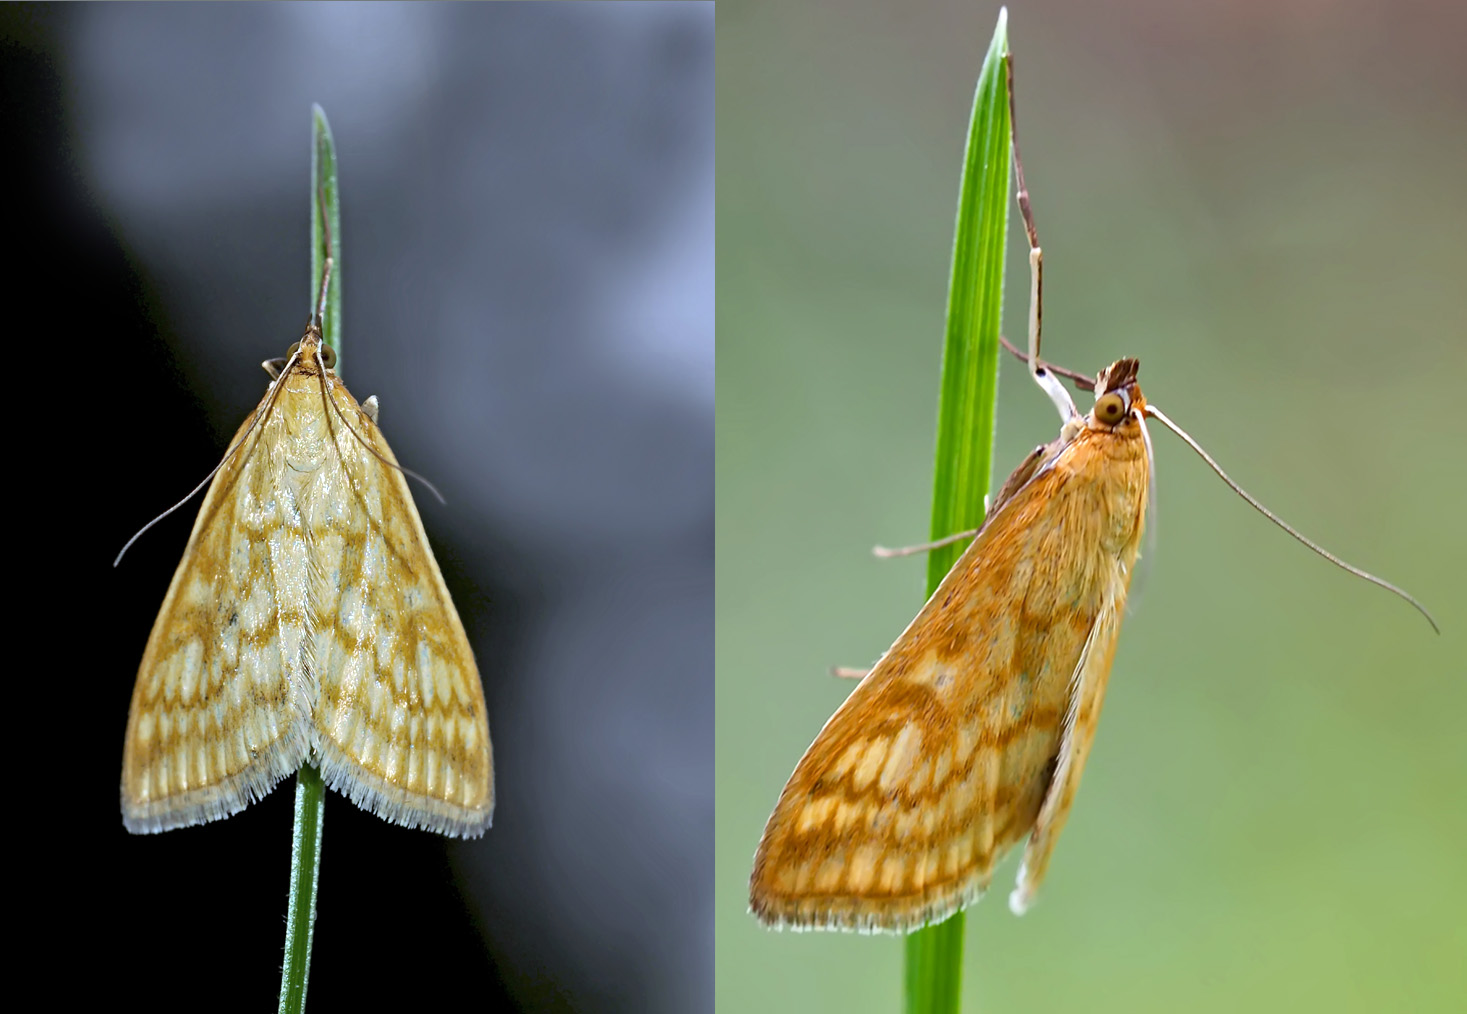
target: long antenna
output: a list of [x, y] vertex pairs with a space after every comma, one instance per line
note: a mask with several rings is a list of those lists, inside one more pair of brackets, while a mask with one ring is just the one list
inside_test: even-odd
[[[249, 427], [236, 443], [228, 450], [221, 461], [181, 500], [155, 517], [135, 533], [124, 545], [112, 563], [116, 568], [128, 549], [147, 531], [183, 506], [207, 485], [243, 444], [260, 420], [265, 417], [273, 406], [279, 387], [279, 379], [284, 376], [299, 356], [297, 351], [277, 373], [272, 374], [271, 396], [264, 412], [257, 412]], [[322, 278], [313, 321], [324, 337], [324, 316], [326, 297], [333, 265], [329, 216], [326, 212], [324, 189], [317, 187], [321, 210], [325, 244]], [[416, 476], [422, 481], [442, 500], [441, 494], [424, 478]]]
[[[446, 504], [446, 500], [434, 484], [419, 473], [389, 460], [368, 443], [355, 429], [333, 400], [327, 396], [324, 371], [318, 373], [323, 404], [328, 420], [332, 409], [347, 430], [364, 449], [383, 464], [419, 481], [442, 503]], [[333, 266], [332, 241], [329, 216], [323, 186], [318, 188], [323, 234], [324, 252], [322, 278], [318, 297], [314, 322], [321, 331], [321, 338], [324, 343], [324, 318], [326, 298]]]
[[1162, 422], [1194, 450], [1231, 489], [1272, 522], [1308, 548], [1338, 567], [1364, 580], [1383, 588], [1408, 602], [1424, 616], [1436, 632], [1440, 634], [1439, 626], [1427, 609], [1410, 594], [1393, 584], [1360, 569], [1342, 560], [1298, 531], [1266, 507], [1229, 477], [1212, 457], [1189, 435], [1153, 404], [1148, 403], [1145, 407], [1145, 412]]
[[1159, 515], [1154, 446], [1144, 416], [1144, 412], [1133, 412], [1141, 431], [1147, 462], [1148, 477], [1147, 530], [1145, 534], [1146, 542], [1146, 550], [1142, 557], [1142, 567], [1149, 569], [1154, 563], [1158, 541]]
[[258, 424], [272, 410], [280, 388], [279, 379], [299, 357], [299, 350], [289, 358], [279, 375], [273, 378], [267, 402], [261, 411], [258, 407], [249, 426], [239, 438], [227, 451], [219, 463], [182, 499], [155, 517], [136, 532], [125, 544], [114, 559], [113, 568], [117, 567], [128, 549], [147, 531], [183, 506], [208, 484], [245, 442]]
[[323, 187], [318, 187], [318, 199], [322, 221], [324, 245], [325, 248], [321, 283], [316, 303], [315, 322], [321, 332], [324, 341], [324, 316], [328, 289], [333, 266], [331, 226]]

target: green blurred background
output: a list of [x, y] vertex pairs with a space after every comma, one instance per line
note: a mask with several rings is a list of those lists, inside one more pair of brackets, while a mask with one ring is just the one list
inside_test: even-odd
[[[1467, 456], [1457, 394], [1467, 363], [1467, 69], [1463, 4], [1065, 2], [1011, 4], [1021, 140], [1047, 265], [1046, 354], [1088, 372], [1123, 354], [1141, 358], [1143, 389], [1263, 501], [1348, 560], [1405, 586], [1429, 605], [1445, 631], [1438, 638], [1406, 604], [1323, 563], [1251, 511], [1173, 436], [1157, 429], [1161, 545], [1124, 628], [1095, 752], [1036, 909], [1020, 921], [1004, 905], [1016, 862], [1003, 864], [992, 896], [969, 912], [965, 996], [969, 1011], [1460, 1011], [1467, 993]], [[923, 561], [873, 561], [869, 546], [920, 541], [927, 535], [936, 391], [957, 177], [974, 81], [998, 11], [995, 3], [723, 3], [718, 4], [717, 721], [717, 1009], [728, 1012], [899, 1010], [902, 947], [896, 938], [764, 932], [746, 912], [746, 879], [761, 827], [794, 763], [850, 687], [825, 675], [830, 664], [867, 665], [888, 646], [921, 604]], [[996, 480], [1057, 428], [1053, 409], [1010, 360], [1000, 385]], [[1022, 335], [1027, 282], [1016, 221], [1011, 227], [1007, 333]]]

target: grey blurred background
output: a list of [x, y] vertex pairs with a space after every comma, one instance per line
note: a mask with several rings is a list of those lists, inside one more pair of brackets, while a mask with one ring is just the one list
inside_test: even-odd
[[[1424, 2], [1032, 2], [1009, 4], [1023, 154], [1046, 261], [1045, 354], [1060, 364], [1092, 372], [1123, 354], [1140, 357], [1142, 388], [1261, 500], [1348, 560], [1404, 585], [1436, 612], [1440, 638], [1405, 604], [1328, 566], [1250, 511], [1175, 437], [1155, 427], [1160, 509], [1158, 553], [1123, 630], [1093, 754], [1035, 910], [1016, 920], [1004, 905], [1017, 863], [1007, 862], [967, 921], [967, 1011], [1459, 1011], [1467, 994], [1467, 583], [1467, 460], [1459, 408], [1467, 357], [1462, 290], [1467, 268], [1467, 6]], [[899, 1010], [902, 948], [897, 939], [765, 932], [745, 913], [750, 862], [763, 824], [795, 762], [851, 686], [825, 675], [830, 664], [869, 665], [901, 631], [922, 601], [925, 561], [873, 561], [868, 547], [925, 540], [930, 509], [933, 435], [954, 209], [971, 98], [998, 3], [789, 2], [719, 4], [719, 269], [717, 455], [717, 1008], [727, 1012]], [[1050, 403], [1006, 360], [999, 389], [996, 477], [1058, 429]], [[1011, 224], [1007, 328], [1022, 335], [1028, 277], [1017, 222]]]
[[123, 832], [116, 802], [121, 740], [136, 663], [193, 519], [193, 506], [147, 535], [114, 573], [110, 558], [129, 534], [203, 477], [266, 386], [259, 360], [282, 354], [307, 320], [310, 103], [324, 105], [338, 141], [343, 199], [344, 377], [358, 399], [377, 393], [394, 452], [444, 490], [448, 506], [418, 496], [427, 529], [476, 649], [489, 703], [499, 790], [493, 829], [481, 841], [458, 843], [389, 826], [329, 796], [311, 998], [321, 1009], [513, 1005], [535, 1010], [708, 1010], [712, 986], [713, 5], [313, 4], [6, 6], [0, 15], [12, 353], [47, 351], [18, 365], [16, 481], [42, 501], [19, 548], [40, 577], [41, 709], [73, 679], [86, 696], [62, 750], [46, 722], [26, 724], [55, 769], [22, 787], [30, 811], [68, 822], [65, 835], [38, 843], [60, 867], [60, 924], [85, 942], [89, 975], [56, 983], [63, 995], [86, 989], [150, 999], [156, 1007], [265, 1008], [277, 989], [289, 848], [291, 784], [227, 822], [141, 839]]

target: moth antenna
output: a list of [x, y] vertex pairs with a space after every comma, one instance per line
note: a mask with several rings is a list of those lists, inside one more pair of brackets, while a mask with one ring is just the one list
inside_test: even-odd
[[1042, 324], [1042, 255], [1023, 171], [1018, 142], [1014, 85], [1013, 59], [1011, 54], [1005, 54], [1005, 65], [1017, 199], [1028, 242], [1031, 280], [1028, 327], [1029, 354], [1027, 358], [1031, 376], [1037, 385], [1046, 393], [1061, 415], [1062, 421], [1067, 422], [1079, 415], [1068, 392], [1039, 358]]
[[1382, 588], [1405, 600], [1424, 616], [1436, 632], [1440, 635], [1440, 627], [1427, 609], [1416, 599], [1401, 588], [1352, 565], [1344, 561], [1305, 536], [1271, 511], [1229, 477], [1212, 457], [1189, 435], [1154, 405], [1148, 403], [1145, 408], [1146, 413], [1156, 418], [1169, 428], [1194, 450], [1231, 489], [1267, 518], [1301, 543], [1341, 569]]
[[[440, 503], [447, 504], [445, 499], [434, 484], [422, 475], [388, 460], [362, 438], [352, 426], [340, 409], [327, 395], [323, 363], [319, 375], [323, 404], [328, 408], [328, 415], [332, 410], [360, 445], [383, 464], [419, 481], [431, 492]], [[323, 244], [325, 248], [322, 277], [316, 305], [315, 323], [322, 332], [322, 341], [325, 342], [324, 325], [324, 312], [330, 277], [333, 269], [332, 240], [329, 215], [327, 214], [324, 187], [318, 187], [318, 195], [323, 231]]]
[[271, 396], [263, 412], [256, 412], [249, 426], [234, 445], [230, 447], [217, 465], [183, 498], [172, 506], [156, 516], [130, 537], [114, 559], [113, 568], [117, 567], [128, 549], [147, 531], [184, 505], [205, 487], [246, 441], [253, 430], [262, 418], [266, 417], [273, 408], [279, 389], [279, 379], [299, 357], [299, 349], [287, 362], [286, 366], [272, 382], [271, 389]]
[[114, 559], [112, 567], [116, 568], [127, 551], [139, 538], [154, 526], [183, 506], [207, 485], [228, 460], [238, 445], [228, 451], [223, 459], [182, 499], [152, 519], [130, 537]]
[[324, 341], [324, 314], [328, 289], [333, 267], [332, 238], [330, 228], [330, 218], [328, 213], [323, 187], [318, 187], [318, 198], [323, 230], [324, 251], [322, 278], [316, 302], [315, 323], [321, 329]]
[[1142, 432], [1148, 475], [1148, 493], [1146, 517], [1145, 551], [1140, 554], [1140, 563], [1132, 577], [1132, 594], [1127, 606], [1138, 602], [1154, 562], [1158, 543], [1158, 509], [1154, 446], [1142, 412], [1133, 412]]
[[318, 374], [323, 403], [327, 407], [328, 414], [333, 411], [349, 432], [365, 450], [376, 458], [383, 464], [419, 481], [430, 491], [441, 504], [446, 504], [446, 500], [434, 484], [421, 474], [388, 460], [359, 435], [341, 410], [327, 395], [324, 367]]
[[[1135, 412], [1135, 416], [1141, 429], [1147, 461], [1148, 475], [1148, 514], [1152, 521], [1151, 526], [1154, 530], [1157, 511], [1157, 489], [1155, 479], [1155, 457], [1154, 448], [1144, 416], [1144, 412]], [[1155, 548], [1149, 544], [1148, 548]]]

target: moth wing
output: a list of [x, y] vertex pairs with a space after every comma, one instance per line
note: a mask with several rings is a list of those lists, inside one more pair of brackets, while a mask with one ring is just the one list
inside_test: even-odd
[[308, 605], [301, 587], [278, 596], [272, 569], [279, 563], [304, 563], [306, 548], [299, 515], [271, 480], [271, 447], [282, 436], [280, 419], [272, 415], [250, 432], [251, 421], [267, 411], [269, 394], [231, 441], [232, 453], [213, 478], [147, 643], [134, 688], [124, 747], [121, 800], [125, 826], [134, 833], [150, 833], [225, 817], [241, 810], [299, 768], [309, 751], [309, 704], [304, 695]]
[[1050, 782], [1069, 699], [1069, 681], [1095, 619], [1100, 602], [1051, 600], [1079, 583], [1089, 561], [1055, 545], [1057, 512], [1070, 510], [1060, 474], [1050, 470], [1011, 494], [895, 644], [834, 714], [795, 768], [764, 831], [751, 880], [751, 909], [763, 922], [781, 927], [905, 931], [940, 919], [976, 899], [988, 885], [995, 862], [1030, 831]]
[[1073, 688], [1065, 718], [1057, 764], [1024, 853], [1016, 886], [1009, 899], [1010, 909], [1021, 916], [1031, 905], [1044, 876], [1055, 844], [1072, 805], [1095, 734], [1105, 690], [1117, 645], [1127, 590], [1123, 586], [1106, 603], [1097, 617], [1083, 648], [1072, 682]]
[[390, 822], [461, 836], [478, 836], [491, 824], [494, 797], [491, 746], [483, 689], [469, 642], [436, 563], [404, 476], [378, 427], [338, 381], [329, 381], [335, 409], [328, 416], [337, 458], [323, 480], [332, 486], [314, 498], [310, 523], [319, 566], [318, 599], [334, 606], [320, 610], [317, 650], [319, 694], [312, 740], [325, 783]]

